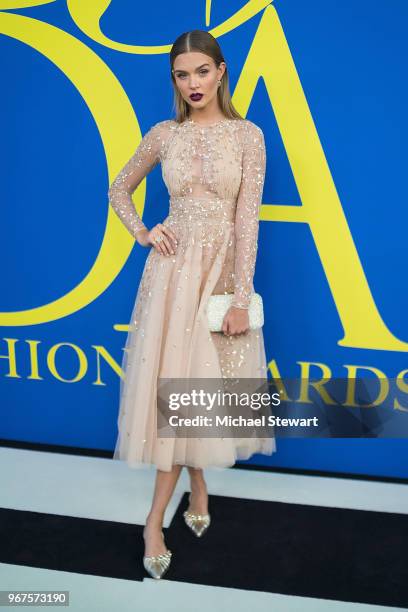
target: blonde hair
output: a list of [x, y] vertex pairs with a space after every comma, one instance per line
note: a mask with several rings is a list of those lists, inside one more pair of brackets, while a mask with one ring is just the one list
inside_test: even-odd
[[[216, 39], [208, 32], [200, 30], [193, 30], [184, 33], [179, 36], [173, 44], [170, 53], [170, 59], [171, 77], [173, 85], [174, 95], [173, 109], [175, 110], [176, 116], [175, 121], [181, 123], [189, 117], [189, 106], [182, 96], [176, 84], [174, 73], [174, 62], [177, 56], [183, 53], [195, 51], [200, 52], [212, 58], [218, 68], [221, 62], [225, 62], [221, 49]], [[229, 89], [229, 79], [227, 67], [226, 67], [217, 93], [219, 106], [226, 118], [235, 119], [244, 119], [233, 106]]]

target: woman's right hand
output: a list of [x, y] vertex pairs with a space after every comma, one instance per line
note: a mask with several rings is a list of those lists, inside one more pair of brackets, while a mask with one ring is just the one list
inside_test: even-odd
[[151, 245], [162, 255], [168, 256], [174, 253], [178, 243], [175, 234], [167, 227], [163, 224], [159, 223], [150, 230], [144, 229], [136, 233], [137, 241], [143, 246], [147, 246]]

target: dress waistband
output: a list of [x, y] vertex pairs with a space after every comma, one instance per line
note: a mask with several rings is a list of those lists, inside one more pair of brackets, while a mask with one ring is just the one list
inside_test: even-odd
[[217, 222], [224, 221], [233, 222], [235, 218], [235, 200], [231, 199], [213, 198], [193, 196], [170, 197], [170, 202], [169, 219], [192, 220], [204, 220]]

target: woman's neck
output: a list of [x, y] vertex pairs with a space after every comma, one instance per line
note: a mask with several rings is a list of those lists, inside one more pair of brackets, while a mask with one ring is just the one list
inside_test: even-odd
[[225, 119], [225, 115], [222, 113], [221, 109], [218, 108], [210, 111], [206, 110], [201, 111], [195, 110], [189, 114], [189, 118], [196, 123], [204, 125], [210, 125], [218, 122]]

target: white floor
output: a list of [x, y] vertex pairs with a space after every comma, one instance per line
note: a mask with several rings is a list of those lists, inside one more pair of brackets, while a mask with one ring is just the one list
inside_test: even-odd
[[[0, 448], [0, 507], [130, 523], [144, 524], [153, 492], [155, 468], [131, 470], [123, 462], [70, 455]], [[252, 609], [257, 611], [300, 612], [354, 612], [399, 610], [403, 609], [266, 593], [189, 584], [162, 579], [158, 581], [146, 577], [143, 582], [107, 578], [4, 564], [0, 564], [0, 590], [70, 590], [70, 611], [141, 612], [155, 610], [179, 612], [193, 608], [199, 612], [210, 608], [217, 612], [231, 607], [236, 612]], [[205, 473], [210, 494], [318, 505], [402, 513], [408, 514], [408, 486], [404, 485], [335, 478], [281, 474], [250, 470], [222, 469], [208, 469]], [[187, 471], [183, 470], [166, 514], [164, 526], [168, 526], [183, 494], [189, 487]]]

